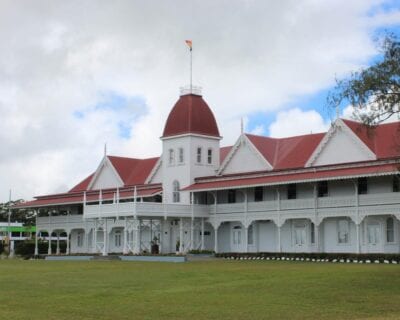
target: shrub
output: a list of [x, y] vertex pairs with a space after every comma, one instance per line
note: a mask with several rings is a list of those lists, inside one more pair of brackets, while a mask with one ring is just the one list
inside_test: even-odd
[[[16, 243], [15, 248], [15, 254], [22, 256], [28, 257], [34, 255], [35, 247], [35, 241], [33, 240], [27, 240], [25, 241], [21, 241]], [[46, 241], [38, 241], [38, 248], [39, 254], [47, 254], [48, 252], [48, 242]], [[64, 241], [60, 241], [60, 252], [65, 254], [66, 250], [66, 242]], [[51, 245], [53, 254], [57, 252], [56, 251], [57, 245], [55, 241], [52, 241]]]

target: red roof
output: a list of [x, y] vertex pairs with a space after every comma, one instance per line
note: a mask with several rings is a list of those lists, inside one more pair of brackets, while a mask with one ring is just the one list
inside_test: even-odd
[[217, 137], [220, 137], [218, 127], [213, 113], [207, 104], [203, 99], [202, 96], [191, 94], [186, 95], [182, 95], [176, 103], [169, 115], [163, 133], [163, 137], [167, 137], [184, 134], [191, 133]]
[[278, 172], [273, 172], [265, 174], [260, 174], [256, 176], [239, 177], [235, 175], [231, 177], [222, 176], [213, 178], [202, 178], [196, 179], [196, 183], [182, 190], [188, 191], [211, 190], [262, 185], [271, 185], [284, 184], [290, 182], [302, 182], [324, 180], [332, 180], [342, 178], [348, 178], [353, 177], [383, 174], [396, 173], [400, 172], [399, 168], [399, 164], [378, 164], [380, 165], [375, 165], [355, 167], [343, 167], [335, 169], [330, 168], [326, 168], [318, 170], [314, 168], [301, 172], [290, 172], [286, 173]]
[[285, 138], [273, 138], [248, 134], [246, 134], [247, 137], [264, 157], [272, 166], [274, 170], [304, 167], [307, 161], [324, 136], [323, 132], [318, 134], [311, 134]]
[[228, 146], [224, 147], [221, 147], [220, 150], [220, 162], [222, 165], [222, 163], [225, 159], [228, 154], [232, 148], [232, 146]]
[[[36, 200], [21, 203], [15, 206], [17, 208], [27, 208], [53, 205], [72, 204], [82, 204], [84, 197], [84, 192], [67, 192], [69, 193], [56, 194], [52, 195], [40, 196], [36, 197]], [[162, 192], [162, 188], [160, 184], [155, 184], [153, 185], [137, 186], [137, 197], [147, 197], [152, 196], [158, 194]], [[127, 188], [119, 188], [120, 199], [133, 198], [134, 192], [134, 187], [129, 187]], [[102, 196], [103, 200], [112, 200], [117, 191], [116, 187], [111, 189], [102, 190]], [[99, 200], [100, 191], [98, 190], [86, 192], [87, 202], [91, 202]]]
[[378, 126], [370, 127], [366, 126], [358, 122], [345, 119], [341, 119], [364, 143], [371, 151], [375, 153], [378, 159], [390, 158], [395, 157], [400, 155], [400, 122], [395, 122], [377, 125]]
[[140, 159], [121, 157], [112, 156], [108, 156], [109, 159], [118, 173], [120, 177], [123, 181], [125, 186], [130, 186], [140, 184], [144, 184], [158, 160], [158, 157], [146, 159]]

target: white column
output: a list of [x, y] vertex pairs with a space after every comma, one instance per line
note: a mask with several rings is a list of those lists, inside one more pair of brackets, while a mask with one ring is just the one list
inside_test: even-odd
[[66, 255], [69, 255], [70, 253], [70, 233], [66, 232], [67, 237], [66, 242]]
[[125, 224], [124, 231], [124, 241], [123, 254], [127, 254], [129, 253], [128, 244], [128, 231], [127, 224]]
[[277, 229], [278, 227], [278, 251], [279, 253], [282, 252], [281, 239], [281, 225], [278, 225]]
[[248, 251], [248, 226], [246, 225], [244, 225], [244, 242], [243, 240], [244, 248], [244, 252], [247, 253]]
[[204, 235], [204, 218], [201, 218], [201, 250], [205, 250]]
[[316, 224], [315, 222], [314, 227], [314, 232], [315, 240], [316, 252], [320, 252], [320, 241], [319, 228], [319, 224]]
[[191, 221], [191, 225], [190, 240], [190, 250], [193, 250], [194, 248], [194, 220], [192, 217]]
[[103, 226], [103, 250], [102, 254], [103, 256], [107, 256], [108, 254], [107, 250], [108, 240], [107, 224], [107, 220], [105, 220], [105, 222]]
[[95, 226], [93, 230], [94, 231], [93, 234], [93, 252], [96, 253], [97, 253], [97, 220], [95, 220]]
[[60, 244], [59, 237], [60, 233], [58, 231], [57, 233], [56, 248], [56, 255], [60, 255]]
[[180, 233], [179, 248], [179, 253], [181, 253], [182, 254], [184, 250], [183, 239], [184, 238], [183, 231], [183, 220], [181, 217], [180, 222], [179, 228]]
[[219, 224], [214, 226], [214, 252], [217, 253], [218, 253], [218, 232]]
[[35, 249], [34, 253], [35, 257], [38, 256], [39, 252], [38, 251], [38, 225], [37, 221], [38, 211], [36, 211], [35, 214], [35, 221], [36, 219], [35, 226], [36, 226], [35, 229]]
[[140, 254], [141, 248], [141, 243], [140, 245], [141, 239], [141, 234], [140, 236], [141, 228], [140, 221], [139, 219], [135, 219], [135, 225], [134, 230], [136, 231], [135, 234], [136, 237], [134, 249], [134, 254]]
[[85, 228], [84, 233], [85, 239], [84, 237], [85, 245], [85, 252], [88, 253], [89, 253], [89, 239], [88, 228]]
[[360, 223], [356, 223], [356, 237], [357, 253], [360, 254]]
[[159, 222], [160, 224], [160, 229], [159, 246], [159, 253], [162, 254], [163, 252], [163, 245], [164, 229], [164, 220], [162, 219], [161, 218]]
[[52, 254], [51, 243], [51, 231], [49, 231], [48, 234], [48, 255], [51, 255]]

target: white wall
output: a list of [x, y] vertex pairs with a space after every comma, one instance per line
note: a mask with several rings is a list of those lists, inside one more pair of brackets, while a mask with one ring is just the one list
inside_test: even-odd
[[359, 145], [362, 144], [361, 140], [354, 140], [357, 139], [352, 133], [350, 133], [345, 129], [338, 127], [322, 150], [322, 151], [313, 163], [313, 165], [317, 166], [322, 165], [343, 163], [369, 160], [373, 160], [375, 158], [371, 156], [371, 151], [366, 150]]
[[118, 179], [114, 170], [108, 162], [106, 161], [100, 170], [100, 171], [96, 179], [92, 185], [92, 189], [102, 189], [111, 188], [122, 187], [122, 185], [119, 179]]
[[[202, 137], [191, 135], [187, 135], [182, 137], [174, 137], [163, 140], [162, 168], [163, 184], [163, 201], [166, 203], [173, 203], [173, 197], [172, 193], [173, 189], [173, 181], [177, 180], [180, 184], [181, 189], [191, 185], [196, 177], [215, 175], [215, 172], [219, 166], [219, 139]], [[181, 203], [186, 204], [190, 204], [190, 197], [189, 192], [181, 192]], [[184, 148], [184, 161], [182, 164], [178, 163], [178, 152], [179, 148]], [[173, 149], [175, 153], [175, 163], [172, 165], [169, 164], [169, 149]], [[210, 147], [213, 151], [212, 165], [207, 163], [207, 151]], [[197, 148], [202, 147], [202, 163], [197, 163]]]
[[246, 139], [243, 139], [240, 144], [240, 145], [235, 151], [232, 157], [229, 161], [225, 168], [223, 169], [222, 174], [229, 174], [243, 172], [256, 171], [269, 170], [272, 168], [267, 165], [265, 160], [259, 155], [255, 152], [254, 147], [249, 145]]

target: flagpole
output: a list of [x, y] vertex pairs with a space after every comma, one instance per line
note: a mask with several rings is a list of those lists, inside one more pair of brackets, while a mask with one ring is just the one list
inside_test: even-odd
[[192, 90], [192, 46], [190, 49], [190, 91], [191, 95], [193, 93]]

